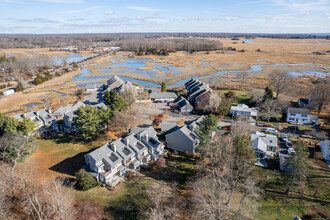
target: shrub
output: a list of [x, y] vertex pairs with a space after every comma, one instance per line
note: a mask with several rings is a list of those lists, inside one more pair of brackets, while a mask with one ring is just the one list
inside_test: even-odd
[[22, 83], [20, 82], [18, 82], [16, 89], [18, 91], [23, 91], [25, 89]]
[[77, 181], [76, 186], [79, 189], [85, 191], [94, 187], [98, 185], [96, 181], [92, 175], [84, 169], [80, 169], [75, 175]]
[[38, 85], [44, 82], [45, 82], [45, 78], [43, 76], [39, 75], [34, 79], [33, 83], [36, 85]]

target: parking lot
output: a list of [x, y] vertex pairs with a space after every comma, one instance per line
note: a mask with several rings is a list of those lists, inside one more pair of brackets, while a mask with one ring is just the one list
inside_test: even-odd
[[149, 118], [150, 115], [157, 114], [163, 114], [171, 117], [162, 122], [169, 123], [175, 123], [180, 120], [185, 120], [185, 121], [194, 119], [197, 117], [191, 114], [177, 113], [171, 111], [168, 103], [155, 103], [151, 102], [153, 103], [148, 103], [134, 104], [133, 109], [142, 113], [143, 120], [144, 122], [142, 123], [150, 125], [152, 124], [152, 122]]

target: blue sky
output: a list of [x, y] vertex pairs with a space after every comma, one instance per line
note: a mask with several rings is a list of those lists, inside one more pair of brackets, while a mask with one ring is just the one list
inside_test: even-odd
[[0, 33], [28, 33], [35, 34], [58, 33], [106, 33], [129, 32], [228, 32], [251, 33], [330, 33], [330, 0], [249, 0], [245, 1], [239, 0], [230, 0], [226, 1], [216, 0], [111, 0], [0, 0]]

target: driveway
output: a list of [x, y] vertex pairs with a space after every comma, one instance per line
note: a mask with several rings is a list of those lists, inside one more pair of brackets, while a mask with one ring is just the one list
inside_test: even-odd
[[196, 116], [189, 114], [179, 113], [175, 113], [171, 111], [169, 106], [168, 103], [145, 103], [143, 104], [134, 104], [133, 109], [134, 110], [142, 112], [142, 116], [144, 120], [144, 123], [147, 124], [151, 125], [153, 123], [152, 122], [149, 118], [150, 115], [157, 114], [163, 114], [169, 116], [170, 116], [170, 118], [163, 121], [163, 122], [170, 123], [175, 123], [180, 120], [186, 120], [184, 121], [192, 120], [196, 118]]

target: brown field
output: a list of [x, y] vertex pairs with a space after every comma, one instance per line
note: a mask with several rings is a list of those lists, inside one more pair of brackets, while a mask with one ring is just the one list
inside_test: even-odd
[[[179, 67], [181, 73], [176, 75], [172, 72], [159, 71], [157, 68], [153, 77], [136, 73], [133, 70], [124, 72], [116, 72], [124, 68], [113, 68], [114, 73], [120, 76], [125, 76], [137, 79], [160, 83], [164, 81], [168, 84], [194, 76], [200, 76], [209, 75], [221, 71], [250, 70], [252, 65], [259, 64], [286, 64], [309, 63], [321, 66], [329, 66], [330, 54], [324, 55], [316, 55], [311, 53], [316, 51], [323, 52], [330, 50], [330, 44], [317, 45], [317, 43], [329, 43], [330, 41], [326, 40], [300, 39], [281, 39], [257, 38], [252, 40], [261, 44], [240, 43], [246, 39], [241, 38], [238, 42], [230, 39], [214, 39], [223, 42], [225, 47], [231, 46], [236, 48], [236, 50], [245, 50], [245, 52], [231, 51], [224, 51], [198, 52], [191, 54], [183, 51], [172, 53], [168, 56], [155, 56], [151, 55], [143, 56], [137, 56], [134, 58], [144, 58], [152, 60], [159, 64], [165, 65], [165, 68], [172, 69], [168, 64], [174, 67]], [[0, 112], [14, 112], [22, 109], [26, 111], [25, 104], [38, 103], [43, 99], [48, 101], [47, 105], [54, 110], [61, 105], [78, 101], [75, 96], [69, 96], [63, 97], [50, 91], [52, 90], [68, 94], [73, 94], [76, 89], [72, 88], [80, 81], [70, 82], [73, 76], [80, 74], [80, 71], [74, 71], [53, 79], [42, 84], [31, 88], [23, 92], [19, 92], [8, 97], [1, 97]], [[268, 74], [278, 69], [289, 71], [296, 71], [313, 70], [321, 72], [330, 72], [330, 68], [296, 66], [287, 66], [264, 67], [262, 71], [251, 73], [247, 73], [248, 77], [247, 81], [242, 89], [249, 89], [252, 85], [258, 88], [264, 87], [268, 82]], [[205, 79], [218, 88], [240, 89], [240, 76], [233, 72], [229, 72], [222, 76], [213, 77]], [[119, 58], [115, 55], [106, 55], [87, 62], [85, 66], [91, 71], [90, 77], [113, 75], [103, 72], [101, 69], [112, 63], [110, 59]], [[43, 53], [50, 56], [55, 54], [61, 56], [72, 54], [68, 52], [49, 52], [48, 48], [40, 49], [7, 49], [0, 52], [15, 54], [22, 54], [22, 56], [29, 56], [33, 53]], [[310, 80], [317, 77], [299, 77], [296, 82], [302, 85], [298, 94], [305, 95], [308, 91], [310, 84]], [[141, 67], [140, 70], [153, 70], [152, 62], [146, 62], [146, 68]], [[118, 52], [117, 55], [122, 55], [122, 59], [134, 53], [128, 52]], [[87, 82], [94, 82], [107, 81], [105, 80], [90, 80]], [[202, 66], [201, 61], [208, 62]], [[67, 81], [68, 85], [62, 85]], [[256, 51], [260, 48], [260, 52]], [[37, 106], [40, 108], [45, 106]]]

